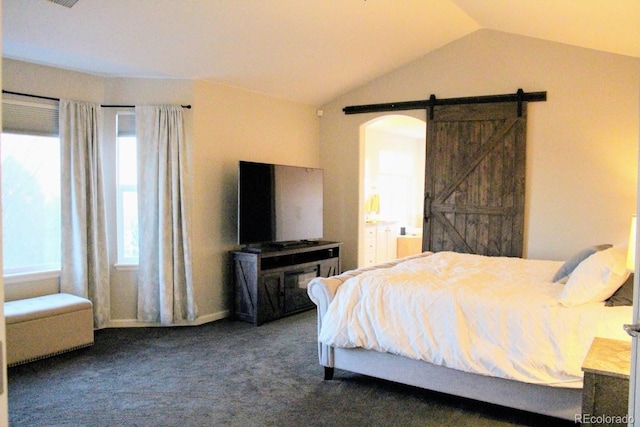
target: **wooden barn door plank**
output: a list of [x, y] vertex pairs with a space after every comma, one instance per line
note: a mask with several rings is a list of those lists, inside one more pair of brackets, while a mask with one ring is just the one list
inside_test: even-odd
[[427, 126], [427, 149], [425, 187], [425, 219], [422, 249], [435, 251], [450, 250], [488, 255], [522, 256], [524, 225], [524, 198], [526, 103], [523, 104], [522, 115], [518, 116], [516, 102], [466, 105], [436, 106]]

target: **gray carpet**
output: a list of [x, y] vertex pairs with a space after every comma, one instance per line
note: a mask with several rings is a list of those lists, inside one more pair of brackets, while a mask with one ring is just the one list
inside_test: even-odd
[[224, 320], [196, 327], [123, 329], [96, 330], [95, 346], [9, 369], [9, 415], [11, 426], [353, 426], [446, 426], [570, 425], [574, 424], [391, 383], [337, 370], [333, 381], [323, 381], [323, 369], [317, 364], [315, 310], [256, 327], [242, 322]]

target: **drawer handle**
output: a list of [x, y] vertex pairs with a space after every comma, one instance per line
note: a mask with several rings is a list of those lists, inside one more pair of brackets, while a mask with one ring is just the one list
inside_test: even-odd
[[627, 334], [633, 337], [638, 337], [640, 333], [640, 324], [636, 323], [637, 324], [624, 324], [623, 327]]

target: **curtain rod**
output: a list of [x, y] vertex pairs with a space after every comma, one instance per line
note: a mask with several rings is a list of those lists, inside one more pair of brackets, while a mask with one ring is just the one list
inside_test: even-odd
[[398, 102], [375, 104], [352, 106], [343, 107], [344, 114], [355, 114], [375, 112], [382, 112], [406, 110], [428, 109], [432, 119], [433, 107], [440, 105], [453, 105], [502, 102], [518, 102], [520, 116], [520, 106], [522, 102], [529, 102], [546, 101], [546, 92], [525, 92], [520, 88], [515, 94], [494, 95], [458, 98], [448, 98], [438, 99], [432, 94], [429, 99], [425, 100]]
[[[59, 102], [60, 98], [49, 97], [29, 94], [11, 91], [6, 90], [2, 90], [2, 93], [10, 94], [41, 99], [55, 101]], [[100, 107], [107, 108], [134, 108], [134, 105], [106, 105], [104, 104]], [[191, 105], [181, 105], [181, 107], [187, 109], [192, 109]]]

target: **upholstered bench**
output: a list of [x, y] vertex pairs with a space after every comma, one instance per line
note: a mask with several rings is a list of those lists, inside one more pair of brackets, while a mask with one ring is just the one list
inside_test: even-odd
[[94, 341], [92, 303], [87, 299], [64, 293], [54, 294], [19, 300], [4, 302], [4, 309], [6, 324], [6, 349], [8, 366], [13, 366], [84, 347], [92, 345]]

